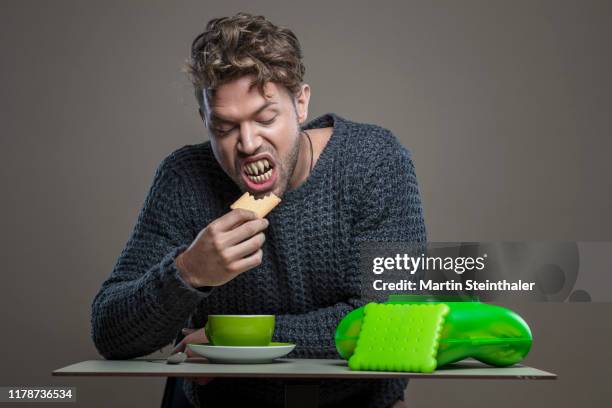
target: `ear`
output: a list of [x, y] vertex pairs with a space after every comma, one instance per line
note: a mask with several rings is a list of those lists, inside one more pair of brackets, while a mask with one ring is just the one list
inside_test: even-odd
[[307, 118], [308, 114], [308, 110], [310, 95], [310, 86], [307, 84], [303, 84], [299, 93], [295, 98], [295, 103], [298, 122], [300, 125], [304, 124]]

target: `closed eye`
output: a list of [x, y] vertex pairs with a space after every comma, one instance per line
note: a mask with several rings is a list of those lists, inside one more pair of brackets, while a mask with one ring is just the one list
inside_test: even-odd
[[263, 120], [257, 121], [261, 124], [265, 125], [269, 125], [273, 123], [276, 119], [276, 116], [275, 116], [269, 120], [261, 121]]
[[215, 134], [222, 135], [229, 133], [237, 127], [238, 126], [227, 126], [225, 127], [213, 127], [213, 129], [212, 129]]
[[213, 133], [218, 134], [223, 134], [231, 132], [235, 128], [237, 127], [237, 124], [220, 117], [214, 113], [212, 113], [210, 119], [210, 129]]

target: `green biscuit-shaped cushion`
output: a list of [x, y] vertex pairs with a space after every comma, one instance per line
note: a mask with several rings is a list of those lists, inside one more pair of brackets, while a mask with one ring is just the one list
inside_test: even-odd
[[436, 358], [441, 332], [445, 318], [449, 311], [449, 307], [444, 303], [432, 304], [383, 304], [371, 303], [365, 306], [363, 321], [354, 353], [347, 362], [351, 370], [382, 371], [432, 372], [436, 369], [437, 362]]

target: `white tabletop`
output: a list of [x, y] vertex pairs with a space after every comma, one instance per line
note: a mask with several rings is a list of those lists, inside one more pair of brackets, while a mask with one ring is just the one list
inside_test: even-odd
[[89, 360], [70, 365], [53, 371], [53, 376], [130, 376], [139, 377], [143, 376], [162, 377], [211, 377], [290, 378], [422, 378], [433, 379], [437, 378], [478, 379], [521, 379], [525, 380], [548, 379], [557, 379], [556, 374], [521, 365], [504, 368], [491, 367], [475, 361], [464, 361], [441, 368], [432, 373], [386, 372], [378, 371], [354, 371], [349, 369], [346, 360], [320, 359], [279, 359], [267, 364], [214, 364], [203, 358], [190, 358], [186, 362], [176, 365], [167, 364], [164, 359], [102, 360]]

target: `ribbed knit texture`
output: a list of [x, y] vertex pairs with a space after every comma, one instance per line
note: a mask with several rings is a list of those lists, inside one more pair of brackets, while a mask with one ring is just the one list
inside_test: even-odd
[[[92, 305], [92, 337], [100, 355], [110, 359], [125, 359], [146, 355], [171, 343], [182, 327], [203, 328], [208, 314], [273, 314], [277, 316], [274, 341], [293, 342], [298, 346], [288, 357], [303, 358], [339, 358], [333, 341], [336, 326], [348, 312], [366, 303], [361, 297], [359, 269], [359, 243], [363, 241], [426, 241], [426, 234], [415, 172], [409, 153], [388, 130], [374, 125], [353, 123], [331, 113], [311, 121], [304, 129], [333, 126], [333, 134], [310, 175], [300, 186], [284, 194], [282, 201], [267, 217], [270, 223], [266, 231], [262, 264], [221, 286], [211, 289], [193, 289], [178, 276], [174, 260], [210, 222], [229, 211], [229, 205], [242, 194], [216, 162], [209, 142], [180, 148], [165, 159], [158, 168], [134, 229], [110, 276], [103, 284]], [[185, 393], [195, 406], [231, 406], [233, 399], [248, 400], [250, 406], [283, 406], [283, 380], [265, 379], [219, 379], [202, 387], [185, 380]], [[330, 380], [320, 381], [320, 406], [335, 406], [351, 402], [359, 407], [387, 407], [403, 396], [406, 380]]]

